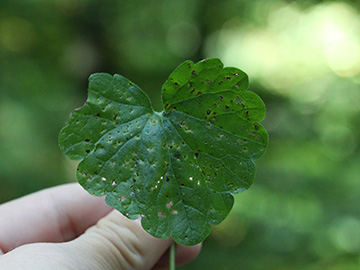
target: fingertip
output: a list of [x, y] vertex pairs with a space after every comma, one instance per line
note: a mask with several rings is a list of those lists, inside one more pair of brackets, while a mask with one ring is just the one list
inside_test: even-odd
[[[176, 265], [180, 266], [189, 263], [195, 259], [199, 254], [201, 250], [202, 244], [203, 243], [201, 243], [194, 246], [185, 246], [176, 244], [175, 249], [175, 257]], [[169, 265], [169, 259], [170, 249], [167, 249], [167, 250], [158, 261], [153, 269], [154, 270], [168, 269]]]
[[189, 263], [195, 259], [200, 253], [202, 247], [202, 243], [192, 246], [188, 246], [176, 245], [175, 253], [176, 257], [176, 265], [183, 265]]
[[144, 230], [138, 220], [131, 220], [125, 217], [115, 210], [102, 219], [94, 226], [89, 229], [80, 237], [69, 243], [69, 245], [76, 254], [78, 259], [83, 258], [89, 266], [95, 266], [108, 265], [100, 269], [152, 269], [159, 259], [169, 247], [172, 241], [169, 239], [161, 239], [153, 237]]

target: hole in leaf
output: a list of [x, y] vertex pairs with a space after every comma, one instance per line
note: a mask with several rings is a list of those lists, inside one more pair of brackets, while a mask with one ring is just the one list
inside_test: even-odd
[[169, 210], [173, 204], [173, 203], [171, 200], [170, 202], [166, 204], [166, 206]]
[[244, 101], [238, 96], [237, 96], [235, 100], [235, 103], [239, 104]]

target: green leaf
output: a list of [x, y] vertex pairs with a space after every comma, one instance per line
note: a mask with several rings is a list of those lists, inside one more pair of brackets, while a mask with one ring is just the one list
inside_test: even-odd
[[254, 93], [248, 90], [248, 79], [246, 74], [237, 68], [225, 68], [219, 59], [209, 59], [196, 63], [187, 60], [173, 72], [163, 86], [162, 95], [164, 110], [160, 113], [153, 110], [148, 97], [139, 87], [120, 75], [96, 74], [90, 76], [88, 98], [84, 106], [74, 111], [59, 136], [60, 148], [69, 159], [82, 159], [77, 170], [78, 182], [90, 193], [97, 196], [106, 195], [106, 202], [129, 218], [135, 219], [141, 216], [144, 229], [152, 235], [159, 238], [173, 237], [176, 242], [185, 245], [194, 245], [205, 239], [210, 232], [210, 224], [219, 224], [228, 214], [233, 204], [233, 193], [244, 191], [251, 186], [255, 173], [253, 159], [258, 158], [263, 154], [268, 143], [267, 131], [258, 122], [264, 118], [265, 107], [261, 99]]

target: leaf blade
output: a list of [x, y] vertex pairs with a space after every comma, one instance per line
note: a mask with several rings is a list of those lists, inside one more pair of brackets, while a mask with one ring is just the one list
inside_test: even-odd
[[164, 238], [172, 237], [178, 243], [185, 245], [193, 245], [200, 242], [208, 236], [211, 224], [219, 224], [229, 213], [233, 204], [233, 197], [230, 193], [239, 193], [251, 187], [255, 174], [255, 166], [253, 159], [260, 157], [264, 152], [268, 142], [266, 130], [257, 122], [265, 117], [265, 106], [256, 94], [247, 90], [248, 79], [245, 73], [235, 68], [225, 68], [219, 59], [209, 59], [196, 63], [187, 60], [177, 68], [163, 85], [162, 96], [165, 109], [162, 113], [154, 112], [147, 96], [141, 89], [120, 75], [96, 74], [89, 77], [89, 96], [83, 107], [74, 111], [67, 123], [60, 133], [59, 138], [61, 149], [68, 158], [83, 160], [79, 163], [77, 174], [78, 182], [90, 193], [97, 196], [106, 195], [106, 202], [129, 218], [135, 219], [141, 216], [144, 229], [155, 237]]

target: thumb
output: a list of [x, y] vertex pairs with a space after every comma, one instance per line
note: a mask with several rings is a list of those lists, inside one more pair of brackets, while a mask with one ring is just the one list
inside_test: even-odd
[[90, 228], [82, 235], [76, 239], [65, 243], [38, 243], [23, 245], [9, 252], [4, 255], [0, 255], [0, 269], [9, 270], [51, 269], [56, 270], [121, 270], [125, 269], [136, 270], [145, 270], [152, 269], [153, 267], [166, 251], [172, 243], [172, 239], [158, 239], [153, 237], [143, 230], [139, 221], [130, 220], [114, 210], [105, 217], [98, 221], [96, 225]]
[[76, 265], [81, 267], [75, 269], [90, 269], [113, 270], [126, 269], [151, 269], [170, 246], [173, 240], [168, 239], [158, 239], [145, 232], [141, 226], [140, 220], [133, 221], [128, 219], [116, 211], [113, 211], [102, 219], [94, 226], [89, 229], [80, 237], [67, 244], [68, 248], [71, 253]]

